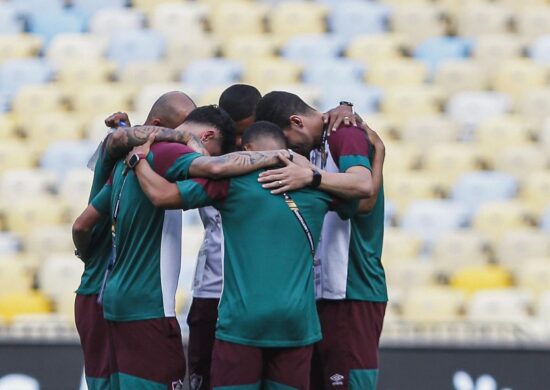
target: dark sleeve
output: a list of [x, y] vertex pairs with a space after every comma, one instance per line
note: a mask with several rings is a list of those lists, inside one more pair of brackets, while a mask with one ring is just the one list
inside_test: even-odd
[[111, 201], [112, 187], [110, 179], [104, 186], [98, 194], [92, 199], [91, 204], [98, 212], [104, 215], [109, 216], [111, 212]]
[[175, 143], [162, 142], [153, 145], [151, 149], [152, 155], [152, 167], [156, 172], [170, 181], [174, 182], [188, 179], [188, 173], [191, 163], [197, 158], [203, 156], [200, 154], [195, 152], [186, 146], [181, 144]]
[[345, 172], [350, 168], [354, 166], [363, 166], [371, 171], [371, 166], [369, 158], [369, 144], [367, 135], [365, 131], [358, 127], [343, 127], [330, 134], [328, 141], [331, 155], [338, 167], [340, 172]]
[[334, 196], [328, 210], [334, 211], [343, 219], [350, 219], [357, 211], [359, 204], [359, 199], [342, 199]]
[[222, 202], [228, 196], [230, 180], [212, 180], [200, 178], [196, 178], [183, 181], [176, 182], [182, 201], [182, 209], [186, 210], [196, 208], [212, 205]]

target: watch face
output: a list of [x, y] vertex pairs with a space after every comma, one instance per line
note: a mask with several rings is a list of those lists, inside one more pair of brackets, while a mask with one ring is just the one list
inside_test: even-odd
[[131, 156], [129, 160], [129, 164], [130, 168], [134, 168], [139, 161], [140, 160], [138, 155], [136, 154], [135, 154]]

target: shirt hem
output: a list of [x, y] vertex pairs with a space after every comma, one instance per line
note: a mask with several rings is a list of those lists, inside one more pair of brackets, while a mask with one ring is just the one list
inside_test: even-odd
[[104, 312], [104, 318], [107, 320], [117, 322], [123, 322], [134, 321], [154, 319], [160, 318], [164, 318], [175, 317], [173, 316], [168, 316], [163, 313], [161, 314], [144, 314], [128, 316], [117, 316], [109, 315], [108, 313]]
[[302, 347], [311, 345], [321, 340], [322, 338], [321, 333], [314, 336], [304, 340], [294, 341], [283, 341], [261, 340], [263, 341], [244, 339], [228, 335], [220, 334], [220, 332], [216, 332], [216, 338], [222, 341], [254, 347], [266, 348], [277, 347], [289, 348], [290, 347]]

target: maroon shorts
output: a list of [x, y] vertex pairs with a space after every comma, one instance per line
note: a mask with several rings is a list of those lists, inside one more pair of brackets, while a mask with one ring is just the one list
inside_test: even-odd
[[320, 300], [317, 305], [323, 335], [323, 339], [314, 346], [311, 382], [314, 389], [349, 389], [359, 388], [363, 390], [369, 389], [370, 385], [350, 386], [350, 376], [352, 382], [359, 382], [371, 374], [370, 382], [377, 380], [372, 378], [372, 373], [377, 377], [379, 340], [381, 334], [386, 307], [386, 303], [348, 300]]
[[259, 390], [263, 383], [273, 382], [280, 385], [284, 385], [294, 389], [309, 390], [309, 377], [313, 347], [309, 346], [293, 348], [258, 348], [216, 340], [214, 346], [212, 361], [212, 383], [213, 389], [222, 388], [226, 386], [252, 385], [257, 384]]
[[186, 370], [186, 365], [180, 328], [177, 320], [173, 317], [123, 322], [107, 321], [111, 348], [111, 359], [114, 363], [121, 389], [132, 388], [146, 388], [147, 381], [151, 381], [164, 384], [170, 389], [183, 387], [183, 382]]
[[103, 310], [101, 305], [97, 303], [97, 295], [85, 295], [77, 294], [75, 300], [75, 321], [77, 330], [79, 334], [84, 357], [85, 373], [86, 377], [101, 378], [109, 378], [112, 372], [110, 365], [110, 349], [107, 328], [107, 324], [103, 316]]
[[211, 368], [212, 352], [214, 344], [219, 301], [217, 298], [198, 298], [194, 297], [192, 302], [187, 319], [187, 323], [189, 327], [188, 358], [188, 362], [190, 390], [197, 390], [210, 389], [210, 372]]

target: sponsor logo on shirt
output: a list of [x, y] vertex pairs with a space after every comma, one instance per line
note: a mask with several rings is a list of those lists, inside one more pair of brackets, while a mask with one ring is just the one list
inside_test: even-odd
[[343, 375], [336, 373], [330, 377], [330, 379], [332, 382], [332, 386], [342, 386], [344, 377]]

